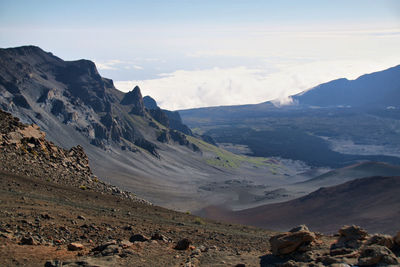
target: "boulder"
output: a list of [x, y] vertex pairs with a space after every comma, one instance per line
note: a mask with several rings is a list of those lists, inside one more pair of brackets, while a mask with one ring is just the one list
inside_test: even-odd
[[392, 248], [394, 244], [394, 240], [393, 239], [390, 235], [376, 234], [375, 234], [368, 239], [368, 245], [377, 245], [384, 246], [390, 249]]
[[307, 231], [299, 231], [292, 233], [290, 232], [277, 235], [270, 238], [271, 249], [273, 254], [277, 256], [289, 254], [294, 252], [302, 246], [310, 244], [317, 239], [314, 233]]
[[364, 266], [385, 265], [397, 265], [400, 263], [396, 256], [395, 256], [391, 250], [384, 246], [372, 245], [371, 246], [367, 246], [362, 249], [358, 261], [358, 265], [360, 266]]
[[131, 242], [144, 242], [149, 240], [149, 238], [148, 237], [141, 234], [135, 234], [131, 236], [129, 240]]
[[347, 247], [345, 248], [353, 248], [355, 249], [360, 247], [366, 239], [368, 235], [367, 231], [358, 226], [353, 225], [351, 226], [346, 226], [342, 227], [339, 231], [339, 237], [338, 241], [332, 246], [333, 250], [335, 248]]
[[358, 226], [353, 225], [351, 226], [346, 226], [342, 227], [339, 231], [340, 236], [350, 240], [362, 240], [366, 238], [368, 234], [365, 230]]

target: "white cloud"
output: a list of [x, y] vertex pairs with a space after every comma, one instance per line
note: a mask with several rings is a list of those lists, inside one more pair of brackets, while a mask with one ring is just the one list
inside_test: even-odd
[[142, 66], [135, 64], [131, 61], [125, 61], [117, 59], [111, 59], [113, 60], [109, 60], [103, 61], [95, 60], [96, 67], [100, 70], [110, 70], [127, 69], [143, 70], [144, 69]]
[[[292, 29], [284, 30], [262, 27], [246, 27], [230, 29], [211, 29], [186, 31], [184, 36], [177, 34], [170, 34], [161, 42], [165, 49], [164, 53], [173, 55], [169, 59], [174, 65], [165, 73], [159, 74], [158, 78], [115, 82], [117, 88], [127, 91], [138, 85], [142, 88], [143, 95], [150, 95], [156, 99], [163, 108], [180, 109], [210, 106], [256, 103], [277, 99], [282, 102], [287, 102], [288, 96], [313, 87], [321, 83], [342, 77], [354, 79], [361, 75], [388, 68], [400, 64], [400, 56], [398, 49], [400, 42], [400, 29], [391, 27], [381, 28], [371, 25], [367, 27], [340, 27], [327, 30], [325, 25], [311, 29]], [[166, 72], [165, 66], [158, 61], [146, 68]], [[198, 70], [192, 70], [193, 66], [198, 66]], [[176, 71], [168, 72], [174, 67]], [[155, 56], [162, 58], [161, 54]]]
[[158, 79], [127, 81], [116, 81], [115, 86], [122, 91], [129, 91], [139, 84], [143, 95], [150, 95], [155, 98], [161, 107], [173, 110], [209, 106], [244, 104], [258, 103], [277, 99], [281, 102], [288, 102], [288, 96], [305, 90], [324, 82], [343, 77], [350, 79], [354, 79], [363, 74], [385, 69], [400, 63], [400, 57], [380, 62], [363, 60], [355, 61], [351, 60], [317, 61], [306, 63], [300, 63], [295, 61], [276, 64], [274, 70], [269, 69], [241, 67], [229, 68], [216, 68], [190, 71], [184, 70], [160, 74]]
[[119, 65], [124, 63], [123, 61], [116, 59], [112, 59], [114, 60], [102, 61], [95, 61], [96, 67], [100, 70], [117, 70], [116, 65]]
[[133, 65], [132, 67], [137, 70], [143, 70], [143, 67], [142, 67], [138, 65]]

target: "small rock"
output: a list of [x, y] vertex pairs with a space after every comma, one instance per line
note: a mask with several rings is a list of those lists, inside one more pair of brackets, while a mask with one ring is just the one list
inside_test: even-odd
[[195, 248], [191, 254], [192, 257], [196, 257], [200, 255], [201, 255], [201, 251], [198, 247], [196, 250]]
[[128, 225], [123, 228], [123, 229], [127, 231], [132, 231], [133, 229], [134, 228], [130, 225]]
[[115, 245], [108, 245], [105, 249], [101, 251], [101, 254], [104, 256], [109, 256], [113, 255], [118, 254], [121, 252], [121, 248], [117, 245], [113, 244]]
[[107, 248], [108, 246], [117, 244], [118, 243], [114, 240], [112, 240], [108, 242], [103, 244], [96, 247], [91, 250], [93, 252], [100, 252]]
[[68, 250], [71, 251], [76, 251], [83, 250], [84, 248], [84, 246], [82, 244], [74, 242], [75, 243], [72, 243], [68, 244]]
[[199, 246], [200, 251], [203, 252], [207, 252], [208, 250], [208, 248], [203, 245]]
[[83, 220], [87, 220], [86, 219], [84, 216], [80, 215], [79, 216], [78, 214], [77, 219]]
[[276, 266], [283, 267], [301, 267], [299, 266], [303, 267], [304, 265], [305, 264], [301, 265], [298, 263], [292, 260], [290, 260], [286, 262], [278, 265]]
[[238, 263], [240, 264], [236, 264], [235, 267], [246, 267], [246, 265], [242, 263]]
[[346, 255], [354, 253], [355, 250], [348, 248], [339, 248], [335, 249], [331, 249], [330, 252], [330, 256], [336, 256], [341, 255], [339, 256]]
[[132, 246], [133, 244], [133, 243], [127, 240], [122, 240], [120, 243], [120, 245], [124, 248], [128, 248]]
[[42, 214], [40, 215], [42, 219], [50, 220], [51, 219], [55, 219], [48, 214]]
[[189, 239], [185, 238], [181, 240], [180, 240], [175, 247], [176, 250], [187, 250], [192, 242]]
[[57, 260], [52, 260], [54, 261], [47, 261], [44, 266], [47, 267], [61, 267], [63, 265], [61, 261]]
[[158, 232], [157, 232], [153, 234], [151, 238], [151, 240], [158, 240], [166, 242], [168, 241], [168, 238], [167, 237], [163, 235]]
[[129, 240], [131, 242], [144, 242], [149, 240], [149, 238], [141, 234], [134, 234], [136, 235], [132, 235]]
[[319, 257], [317, 260], [317, 262], [321, 262], [325, 265], [327, 266], [333, 264], [337, 263], [341, 263], [341, 260], [337, 258], [330, 256], [322, 256], [324, 257]]
[[30, 236], [25, 236], [27, 237], [22, 237], [20, 241], [20, 244], [23, 245], [35, 245], [36, 243], [34, 239]]

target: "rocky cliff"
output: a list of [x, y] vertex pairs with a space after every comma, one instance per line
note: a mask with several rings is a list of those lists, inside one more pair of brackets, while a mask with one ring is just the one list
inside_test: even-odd
[[[55, 117], [62, 123], [71, 127], [86, 137], [93, 145], [106, 149], [115, 144], [125, 150], [136, 151], [144, 149], [154, 156], [159, 157], [157, 150], [157, 138], [163, 130], [154, 123], [153, 119], [160, 122], [165, 128], [170, 127], [165, 113], [146, 110], [140, 90], [138, 86], [128, 93], [119, 92], [113, 85], [113, 81], [100, 76], [94, 63], [87, 60], [65, 61], [34, 46], [26, 46], [0, 50], [0, 107], [17, 115], [25, 122], [46, 125]], [[191, 130], [185, 127], [185, 133]]]

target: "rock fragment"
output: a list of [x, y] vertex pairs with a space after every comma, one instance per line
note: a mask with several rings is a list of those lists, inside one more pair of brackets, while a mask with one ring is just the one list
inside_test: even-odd
[[183, 239], [179, 241], [178, 242], [175, 247], [176, 250], [185, 250], [189, 249], [190, 245], [191, 245], [192, 241], [186, 238]]
[[79, 251], [84, 249], [84, 246], [80, 243], [75, 242], [68, 244], [68, 250], [71, 251]]

